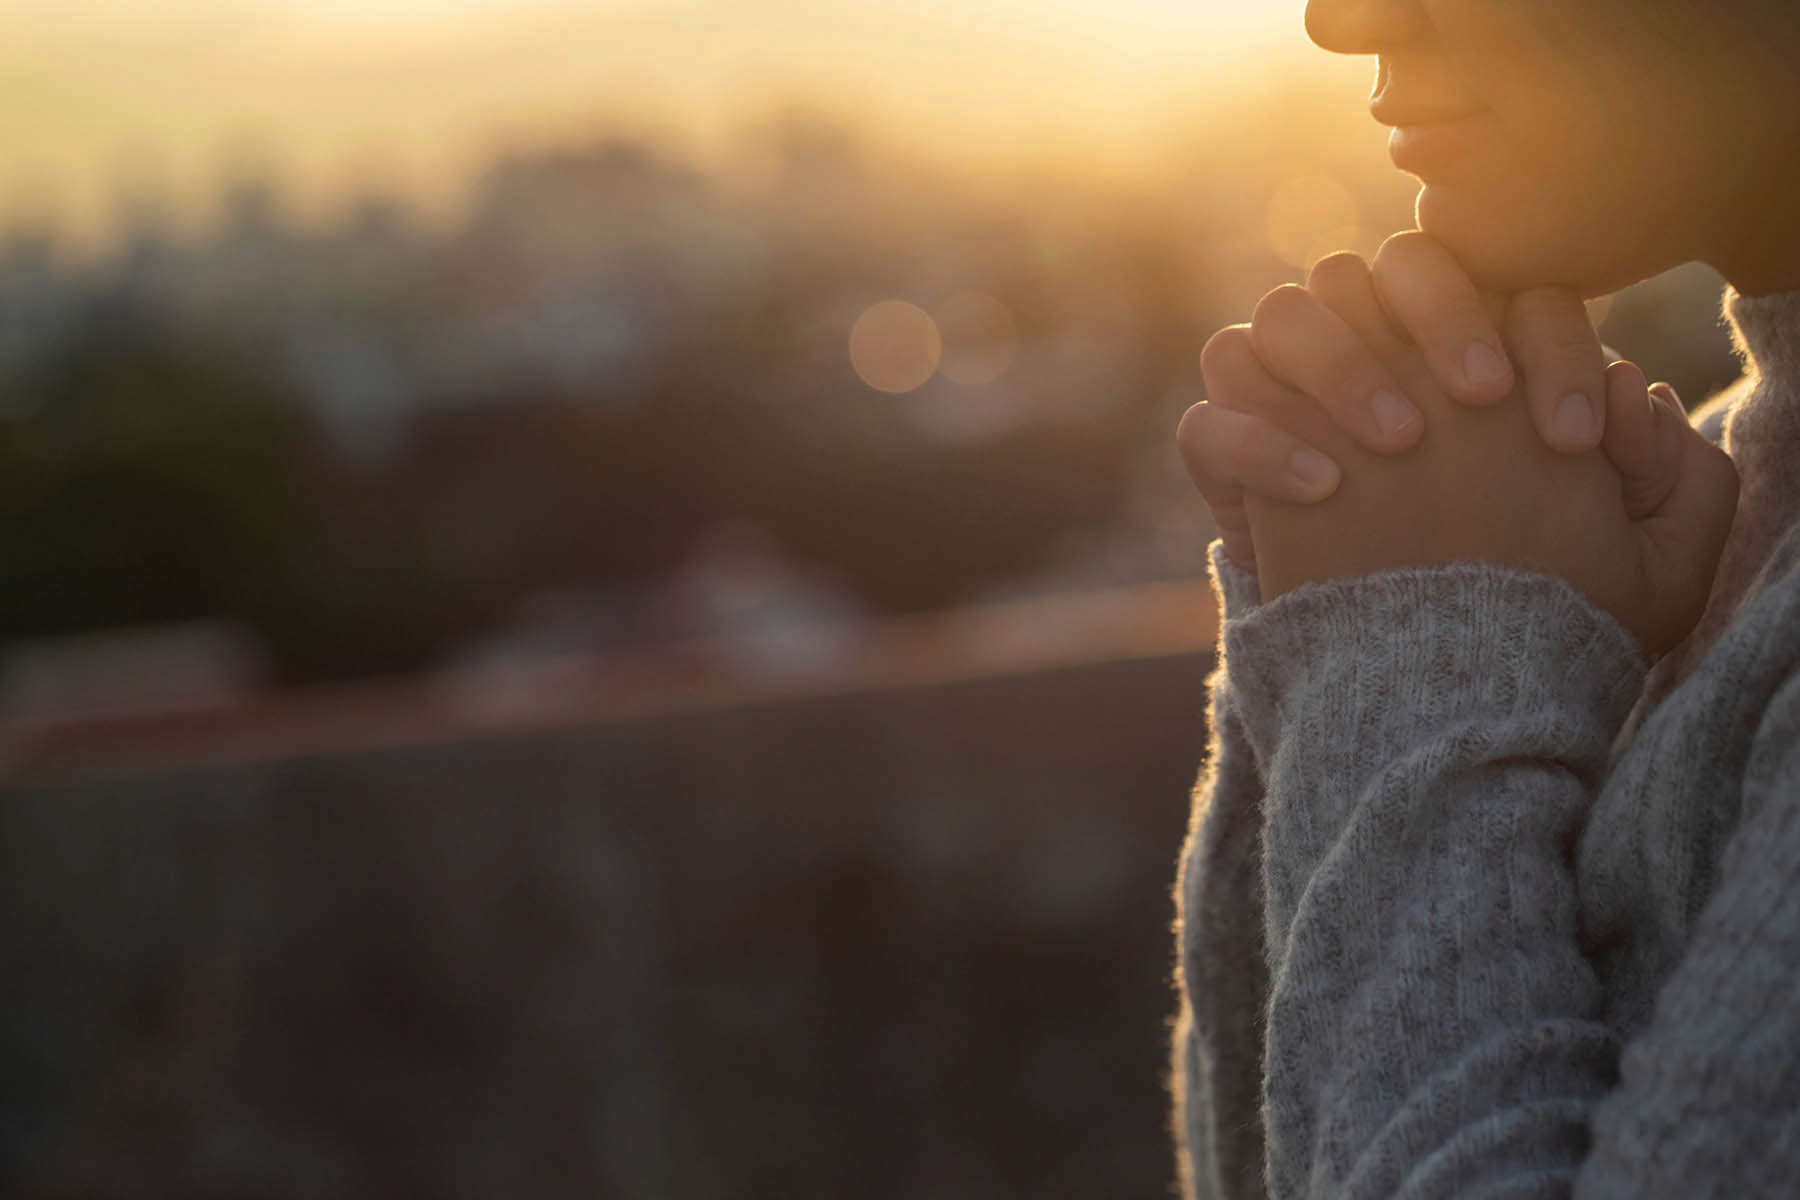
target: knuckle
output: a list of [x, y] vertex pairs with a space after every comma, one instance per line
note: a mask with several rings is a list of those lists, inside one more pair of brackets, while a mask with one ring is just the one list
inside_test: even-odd
[[1213, 418], [1212, 406], [1204, 402], [1190, 406], [1179, 420], [1175, 435], [1177, 444], [1184, 456], [1192, 460], [1206, 443], [1208, 426]]
[[1373, 271], [1377, 276], [1396, 269], [1408, 269], [1426, 261], [1438, 258], [1442, 253], [1441, 247], [1430, 235], [1418, 230], [1407, 230], [1390, 235], [1379, 247], [1372, 266]]
[[1191, 406], [1184, 411], [1178, 422], [1175, 434], [1177, 445], [1185, 452], [1198, 435], [1199, 428], [1204, 419], [1200, 411], [1206, 407], [1202, 402]]
[[1253, 334], [1260, 336], [1266, 334], [1271, 328], [1293, 320], [1311, 307], [1314, 301], [1305, 288], [1295, 284], [1286, 284], [1267, 293], [1259, 300], [1254, 312], [1251, 324]]
[[1247, 437], [1246, 427], [1254, 424], [1213, 401], [1193, 405], [1184, 415], [1177, 429], [1178, 448], [1190, 472], [1205, 489], [1226, 485], [1239, 474], [1238, 465], [1246, 461], [1246, 451], [1253, 448]]
[[[1221, 467], [1222, 441], [1219, 428], [1204, 414], [1191, 409], [1177, 430], [1178, 449], [1184, 466], [1192, 482], [1210, 501], [1229, 489]], [[1206, 405], [1198, 405], [1195, 409], [1204, 409]]]
[[1370, 274], [1369, 264], [1358, 254], [1347, 250], [1329, 255], [1315, 263], [1308, 274], [1307, 289], [1317, 295], [1336, 295], [1366, 285]]
[[1184, 459], [1195, 466], [1201, 464], [1207, 451], [1213, 443], [1212, 431], [1216, 423], [1216, 407], [1203, 401], [1188, 408], [1179, 421], [1176, 432], [1177, 445]]
[[1226, 326], [1211, 336], [1203, 346], [1200, 357], [1203, 376], [1211, 382], [1215, 376], [1228, 372], [1254, 354], [1251, 338], [1251, 327], [1247, 325]]

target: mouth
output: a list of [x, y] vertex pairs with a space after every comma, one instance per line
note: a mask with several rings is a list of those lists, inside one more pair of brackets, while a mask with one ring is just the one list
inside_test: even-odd
[[1451, 169], [1459, 161], [1466, 158], [1480, 143], [1490, 124], [1488, 112], [1476, 110], [1468, 112], [1422, 119], [1412, 118], [1382, 122], [1393, 126], [1388, 138], [1388, 153], [1395, 166], [1422, 179]]
[[1385, 54], [1378, 57], [1376, 81], [1369, 99], [1369, 112], [1378, 123], [1391, 127], [1388, 147], [1391, 160], [1402, 170], [1423, 178], [1426, 173], [1445, 170], [1468, 152], [1492, 114], [1480, 100], [1457, 81], [1447, 66], [1435, 57], [1421, 56], [1397, 59]]

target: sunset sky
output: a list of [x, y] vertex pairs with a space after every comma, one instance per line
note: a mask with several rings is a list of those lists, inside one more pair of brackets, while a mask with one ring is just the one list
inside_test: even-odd
[[1298, 1], [994, 0], [954, 5], [916, 0], [294, 0], [0, 0], [0, 217], [44, 222], [92, 239], [120, 194], [134, 189], [162, 197], [193, 221], [225, 172], [250, 166], [272, 169], [305, 212], [324, 212], [367, 184], [435, 206], [449, 203], [475, 164], [499, 147], [613, 130], [654, 134], [695, 155], [721, 154], [733, 130], [782, 105], [805, 103], [853, 116], [902, 151], [984, 166], [1071, 155], [1101, 171], [1163, 152], [1178, 129], [1230, 118], [1241, 95], [1274, 87], [1273, 64], [1289, 58], [1332, 105], [1355, 105], [1366, 71], [1305, 46]]

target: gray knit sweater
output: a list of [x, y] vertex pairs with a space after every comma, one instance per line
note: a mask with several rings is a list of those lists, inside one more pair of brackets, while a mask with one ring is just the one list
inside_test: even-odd
[[1215, 576], [1226, 610], [1222, 663], [1212, 682], [1212, 743], [1178, 883], [1181, 1000], [1175, 1050], [1176, 1123], [1185, 1185], [1198, 1197], [1800, 1197], [1800, 295], [1726, 300], [1749, 365], [1725, 431], [1744, 484], [1739, 513], [1706, 617], [1693, 637], [1648, 675], [1625, 631], [1559, 580], [1477, 564], [1386, 572], [1299, 589], [1260, 607], [1254, 579], [1214, 551]]

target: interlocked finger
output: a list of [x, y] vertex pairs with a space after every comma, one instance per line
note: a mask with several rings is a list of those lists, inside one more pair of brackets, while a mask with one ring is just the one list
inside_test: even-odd
[[1546, 444], [1564, 453], [1591, 450], [1603, 440], [1607, 413], [1606, 354], [1580, 297], [1566, 288], [1540, 287], [1514, 295], [1506, 312], [1504, 335], [1509, 352], [1522, 366], [1534, 423]]
[[1414, 446], [1424, 431], [1420, 413], [1408, 399], [1381, 357], [1344, 319], [1305, 288], [1293, 285], [1271, 291], [1258, 305], [1251, 327], [1252, 347], [1265, 368], [1280, 381], [1317, 401], [1338, 426], [1364, 447], [1378, 453], [1399, 453]]

